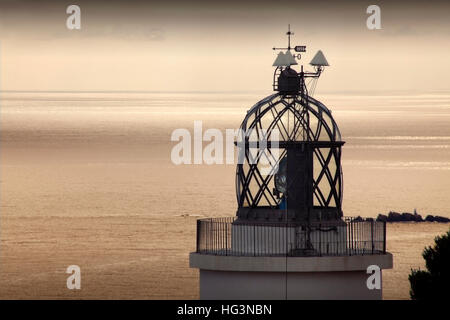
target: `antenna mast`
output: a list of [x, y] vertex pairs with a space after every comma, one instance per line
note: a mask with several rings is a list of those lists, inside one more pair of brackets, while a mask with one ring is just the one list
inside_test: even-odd
[[[288, 24], [288, 30], [286, 33], [286, 34], [288, 37], [288, 46], [283, 48], [284, 47], [274, 47], [271, 49], [276, 50], [290, 50], [294, 49], [295, 52], [306, 52], [306, 46], [295, 46], [293, 49], [291, 46], [291, 35], [294, 35], [294, 31], [293, 33], [290, 29], [290, 24]], [[300, 59], [300, 57], [297, 58]]]
[[288, 48], [287, 48], [290, 52], [291, 48], [290, 43], [291, 43], [290, 39], [291, 35], [294, 35], [294, 33], [290, 31], [290, 24], [288, 24], [288, 32], [286, 33], [288, 36]]

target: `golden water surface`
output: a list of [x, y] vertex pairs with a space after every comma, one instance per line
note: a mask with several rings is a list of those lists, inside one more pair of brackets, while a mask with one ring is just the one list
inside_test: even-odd
[[[185, 128], [193, 132], [193, 120], [203, 120], [203, 128], [237, 128], [248, 109], [258, 100], [264, 97], [263, 93], [209, 94], [195, 93], [63, 93], [3, 92], [1, 101], [0, 224], [0, 298], [55, 298], [198, 299], [198, 271], [188, 268], [188, 254], [195, 249], [195, 220], [200, 217], [234, 216], [236, 209], [234, 182], [235, 165], [174, 165], [169, 157], [174, 144], [169, 138], [175, 128]], [[436, 214], [449, 217], [450, 198], [447, 193], [450, 187], [450, 93], [436, 92], [412, 95], [401, 93], [389, 95], [322, 95], [315, 97], [331, 108], [346, 143], [343, 149], [344, 191], [344, 215], [373, 217], [391, 210], [412, 212], [415, 207], [421, 215]], [[434, 237], [448, 230], [449, 224], [425, 223], [388, 224], [387, 248], [394, 256], [394, 268], [383, 273], [384, 299], [409, 299], [409, 284], [407, 278], [411, 268], [425, 267], [421, 254], [424, 246], [432, 244]], [[82, 274], [82, 290], [66, 289], [66, 267], [74, 264], [80, 266]]]

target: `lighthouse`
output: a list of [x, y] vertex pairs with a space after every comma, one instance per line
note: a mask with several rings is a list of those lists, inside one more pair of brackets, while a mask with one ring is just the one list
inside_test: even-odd
[[236, 191], [237, 211], [235, 216], [223, 218], [206, 218], [197, 221], [196, 252], [190, 253], [190, 267], [199, 269], [200, 299], [382, 299], [382, 270], [392, 268], [392, 255], [386, 251], [386, 222], [344, 216], [342, 208], [343, 198], [343, 172], [341, 164], [341, 157], [344, 141], [330, 110], [313, 96], [317, 81], [329, 64], [322, 51], [318, 51], [310, 61], [311, 72], [298, 63], [306, 53], [306, 45], [291, 46], [291, 33], [290, 26], [287, 33], [287, 47], [273, 47], [277, 54], [273, 63], [274, 70], [272, 82], [274, 93], [261, 100], [248, 110], [240, 126], [240, 135], [235, 144], [239, 155], [236, 170]]

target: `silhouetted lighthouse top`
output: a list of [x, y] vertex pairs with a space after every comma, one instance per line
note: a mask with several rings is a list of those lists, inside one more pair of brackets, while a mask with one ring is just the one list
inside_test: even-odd
[[[306, 46], [290, 47], [291, 30], [288, 30], [288, 47], [274, 49], [279, 51], [274, 62], [273, 88], [275, 93], [261, 100], [249, 109], [242, 123], [237, 142], [239, 157], [236, 173], [236, 191], [238, 207], [236, 217], [208, 218], [197, 220], [197, 251], [190, 254], [190, 266], [200, 270], [200, 298], [208, 299], [381, 299], [381, 269], [392, 268], [392, 255], [386, 251], [386, 222], [360, 218], [343, 217], [342, 206], [342, 184], [341, 151], [343, 143], [338, 127], [327, 107], [312, 97], [315, 83], [328, 63], [320, 50], [311, 61], [313, 71], [307, 71], [297, 62], [306, 51]], [[369, 285], [368, 273], [375, 272], [370, 278], [378, 277], [376, 287]]]
[[[327, 107], [312, 96], [317, 81], [325, 67], [329, 65], [322, 51], [317, 52], [310, 63], [314, 71], [308, 72], [296, 61], [301, 59], [301, 54], [306, 54], [306, 46], [291, 47], [291, 33], [290, 28], [287, 33], [288, 37], [288, 47], [272, 49], [279, 51], [274, 62], [273, 89], [277, 92], [258, 102], [249, 110], [240, 127], [245, 134], [246, 144], [239, 144], [241, 157], [245, 157], [245, 161], [237, 165], [236, 178], [236, 190], [238, 206], [236, 223], [288, 223], [328, 220], [339, 220], [343, 216], [342, 207], [342, 188], [341, 148], [344, 144], [337, 125]], [[252, 137], [265, 136], [269, 141], [275, 130], [278, 135], [278, 145], [277, 150], [269, 143], [267, 147], [269, 157], [275, 158], [272, 164], [272, 174], [267, 172], [267, 161], [262, 157], [254, 157], [256, 145], [251, 143]]]

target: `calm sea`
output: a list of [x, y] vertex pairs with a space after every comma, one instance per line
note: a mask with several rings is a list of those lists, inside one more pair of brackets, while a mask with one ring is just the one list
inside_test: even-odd
[[[1, 245], [0, 298], [198, 298], [197, 272], [188, 268], [187, 255], [195, 247], [195, 218], [210, 216], [231, 216], [235, 214], [234, 165], [174, 165], [169, 156], [175, 143], [169, 140], [174, 129], [183, 128], [193, 132], [194, 120], [201, 120], [204, 128], [237, 129], [250, 106], [271, 92], [235, 93], [59, 92], [2, 92], [0, 103], [1, 182], [0, 189]], [[346, 143], [343, 148], [344, 192], [344, 213], [348, 216], [360, 215], [370, 217], [393, 210], [450, 216], [450, 92], [431, 92], [422, 94], [394, 93], [388, 95], [366, 94], [316, 94], [315, 98], [321, 101], [331, 109]], [[407, 275], [411, 268], [423, 267], [421, 252], [424, 246], [432, 243], [433, 237], [447, 230], [449, 225], [430, 224], [394, 224], [388, 227], [388, 249], [394, 253], [395, 268], [384, 275], [385, 298], [408, 298]], [[83, 270], [83, 290], [75, 293], [65, 288], [65, 267], [77, 263]]]

